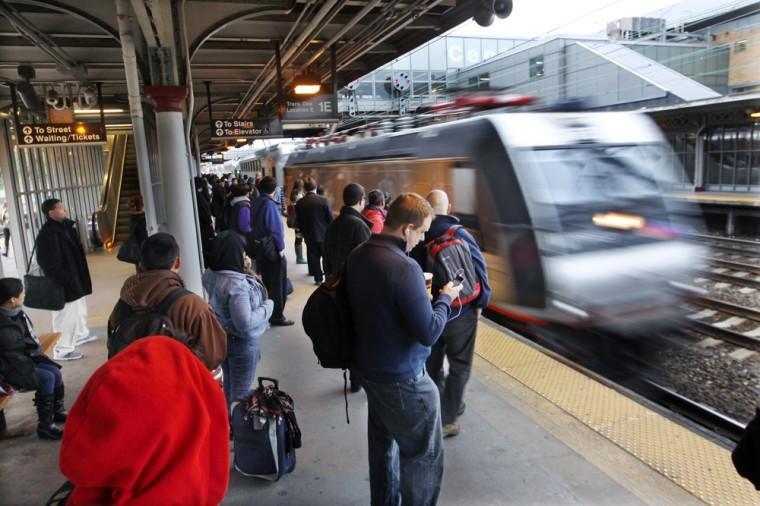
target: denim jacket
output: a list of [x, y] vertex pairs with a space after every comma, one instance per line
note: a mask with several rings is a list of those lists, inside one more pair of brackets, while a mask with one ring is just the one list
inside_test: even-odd
[[215, 271], [208, 268], [203, 275], [203, 285], [209, 296], [209, 301], [220, 323], [229, 334], [245, 339], [252, 339], [260, 337], [268, 328], [268, 321], [273, 311], [273, 302], [265, 298], [263, 286], [252, 276], [229, 270], [223, 270]]

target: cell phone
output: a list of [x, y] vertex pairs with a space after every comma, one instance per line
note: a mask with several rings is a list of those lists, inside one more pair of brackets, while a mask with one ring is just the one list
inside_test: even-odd
[[458, 271], [452, 281], [454, 286], [458, 286], [462, 284], [464, 280], [463, 272], [462, 271]]

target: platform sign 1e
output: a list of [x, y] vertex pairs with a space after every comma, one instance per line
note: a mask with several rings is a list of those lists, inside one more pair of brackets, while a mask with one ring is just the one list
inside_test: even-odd
[[265, 119], [254, 120], [248, 119], [228, 119], [226, 120], [215, 120], [213, 123], [212, 137], [216, 139], [258, 138], [263, 138], [270, 137], [278, 133], [273, 131], [270, 127], [269, 121]]
[[323, 94], [300, 100], [288, 100], [286, 103], [286, 109], [284, 117], [284, 122], [307, 122], [311, 121], [320, 122], [337, 122], [337, 112], [334, 108], [332, 95], [327, 95]]
[[86, 123], [78, 122], [76, 123], [46, 124], [32, 125], [25, 124], [19, 125], [18, 136], [18, 147], [24, 147], [56, 146], [65, 145], [102, 144], [106, 142], [106, 131], [104, 123]]

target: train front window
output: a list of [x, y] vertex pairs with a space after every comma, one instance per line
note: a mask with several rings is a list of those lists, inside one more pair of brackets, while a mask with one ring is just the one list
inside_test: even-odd
[[655, 146], [639, 145], [629, 146], [597, 146], [534, 150], [529, 154], [533, 165], [532, 169], [537, 169], [543, 177], [544, 182], [531, 190], [532, 197], [535, 201], [557, 205], [581, 205], [585, 203], [594, 204], [613, 199], [642, 198], [656, 197], [661, 193], [654, 172], [661, 163], [661, 150]]

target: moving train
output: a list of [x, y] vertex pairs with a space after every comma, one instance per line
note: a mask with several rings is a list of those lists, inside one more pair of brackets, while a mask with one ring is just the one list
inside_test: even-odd
[[324, 188], [334, 210], [340, 209], [342, 188], [349, 182], [360, 182], [367, 191], [376, 187], [394, 196], [406, 191], [425, 195], [434, 188], [448, 192], [453, 212], [476, 238], [486, 258], [493, 291], [490, 309], [508, 318], [535, 325], [626, 330], [663, 325], [675, 314], [684, 289], [689, 289], [690, 268], [702, 254], [699, 247], [678, 239], [680, 235], [699, 225], [698, 209], [666, 199], [665, 194], [671, 183], [673, 153], [657, 126], [645, 114], [624, 112], [579, 113], [497, 112], [291, 153], [285, 167], [287, 189], [296, 177], [314, 176]]

